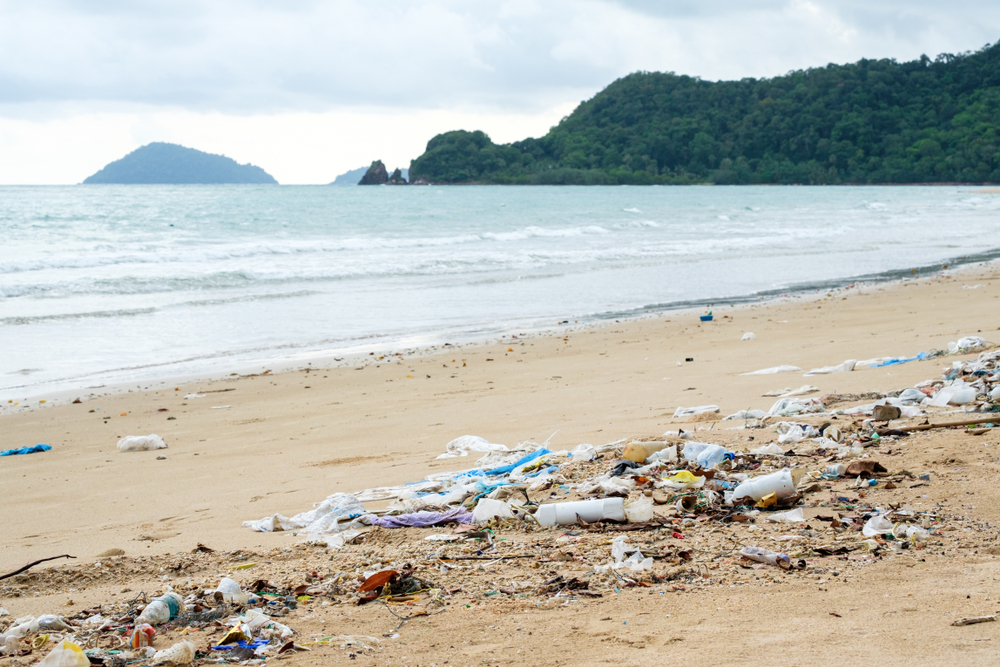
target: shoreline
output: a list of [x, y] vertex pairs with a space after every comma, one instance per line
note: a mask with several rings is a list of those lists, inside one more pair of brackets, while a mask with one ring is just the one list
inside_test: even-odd
[[[426, 332], [409, 334], [398, 341], [381, 341], [319, 351], [315, 350], [251, 362], [241, 362], [221, 370], [128, 379], [103, 384], [48, 391], [23, 385], [6, 389], [0, 399], [0, 416], [67, 403], [76, 399], [85, 400], [125, 393], [223, 380], [229, 377], [300, 371], [308, 367], [330, 369], [351, 367], [366, 360], [370, 356], [403, 354], [409, 359], [442, 352], [445, 347], [460, 349], [490, 346], [512, 335], [523, 337], [553, 336], [560, 332], [576, 332], [590, 328], [671, 315], [683, 315], [713, 308], [742, 308], [804, 298], [819, 298], [822, 292], [838, 292], [846, 289], [903, 283], [915, 279], [933, 277], [943, 271], [959, 274], [987, 272], [1000, 261], [1000, 247], [974, 255], [945, 258], [942, 262], [872, 274], [804, 283], [741, 295], [716, 297], [697, 301], [677, 301], [575, 316], [574, 323], [563, 321], [556, 326], [510, 327], [483, 335], [420, 344], [404, 344], [405, 340], [431, 336]], [[28, 389], [28, 394], [14, 394], [16, 389]], [[129, 369], [110, 369], [100, 374], [106, 374]], [[221, 355], [208, 358], [211, 362], [225, 357]], [[179, 360], [162, 365], [185, 363]], [[62, 383], [67, 380], [56, 380], [48, 384]]]

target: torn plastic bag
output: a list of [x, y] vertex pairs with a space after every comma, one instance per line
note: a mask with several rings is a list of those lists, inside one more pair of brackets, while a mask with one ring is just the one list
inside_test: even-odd
[[454, 458], [467, 456], [470, 451], [478, 452], [509, 451], [505, 445], [492, 443], [478, 436], [466, 435], [453, 440], [446, 445], [446, 452], [435, 458], [440, 459]]
[[864, 526], [862, 530], [863, 535], [870, 538], [878, 535], [892, 533], [894, 528], [892, 522], [883, 514], [877, 514], [869, 519]]
[[458, 507], [445, 512], [420, 511], [396, 516], [383, 516], [372, 519], [372, 524], [386, 528], [419, 527], [428, 527], [450, 522], [464, 523], [468, 524], [473, 522], [473, 514], [463, 507]]
[[308, 535], [338, 532], [348, 528], [358, 528], [364, 525], [369, 525], [374, 516], [366, 512], [363, 506], [353, 494], [334, 493], [313, 509], [296, 515], [290, 518], [277, 514], [255, 521], [244, 521], [243, 526], [259, 532], [275, 532], [293, 530], [301, 530]]
[[771, 551], [760, 547], [750, 546], [740, 549], [740, 554], [747, 559], [776, 566], [783, 562], [785, 567], [791, 567], [791, 560], [788, 555]]
[[43, 660], [38, 663], [36, 667], [89, 667], [90, 663], [88, 658], [81, 647], [67, 639], [63, 639]]

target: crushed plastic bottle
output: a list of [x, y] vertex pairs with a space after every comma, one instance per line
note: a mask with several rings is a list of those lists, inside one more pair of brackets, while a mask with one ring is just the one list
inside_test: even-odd
[[154, 626], [162, 624], [175, 617], [185, 609], [183, 598], [178, 594], [168, 587], [168, 593], [155, 598], [147, 605], [136, 619], [134, 624], [139, 625], [144, 623]]

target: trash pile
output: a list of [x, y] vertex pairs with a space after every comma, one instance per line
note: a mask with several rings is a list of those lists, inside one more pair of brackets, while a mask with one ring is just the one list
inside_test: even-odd
[[[49, 667], [83, 667], [94, 664], [114, 666], [137, 663], [160, 665], [189, 665], [198, 657], [210, 657], [220, 661], [243, 661], [305, 648], [293, 642], [294, 630], [276, 620], [298, 604], [293, 591], [278, 592], [264, 580], [255, 582], [246, 593], [235, 580], [224, 577], [215, 589], [194, 590], [183, 596], [168, 585], [164, 594], [150, 598], [144, 592], [125, 602], [106, 604], [66, 617], [55, 615], [14, 619], [0, 635], [0, 653], [6, 656], [26, 656], [55, 644], [40, 664]], [[196, 649], [193, 637], [199, 633], [216, 635], [205, 650]], [[97, 563], [97, 567], [114, 572], [116, 557]], [[159, 633], [176, 633], [178, 641], [159, 642]], [[23, 581], [31, 581], [34, 575], [19, 575]]]
[[[0, 609], [0, 657], [48, 654], [41, 664], [50, 667], [141, 664], [187, 665], [193, 662], [257, 662], [320, 645], [334, 645], [352, 653], [378, 650], [386, 638], [395, 638], [408, 620], [479, 604], [504, 603], [511, 608], [576, 603], [635, 587], [666, 594], [726, 586], [766, 586], [791, 577], [850, 584], [857, 569], [894, 556], [954, 555], [962, 549], [989, 548], [998, 527], [967, 517], [941, 499], [927, 500], [926, 490], [951, 481], [944, 475], [903, 460], [905, 444], [938, 428], [974, 424], [989, 430], [1000, 407], [1000, 349], [948, 366], [939, 379], [885, 394], [780, 398], [769, 413], [744, 411], [733, 428], [699, 425], [699, 429], [558, 450], [549, 443], [525, 442], [512, 448], [470, 435], [452, 440], [439, 458], [460, 460], [481, 454], [473, 466], [402, 485], [334, 493], [311, 509], [291, 517], [276, 514], [242, 524], [260, 532], [293, 531], [301, 543], [265, 552], [217, 552], [201, 545], [190, 555], [135, 558], [115, 555], [93, 565], [18, 574], [0, 583], [0, 595], [10, 599], [87, 583], [127, 581], [125, 572], [167, 572], [172, 584], [153, 598], [143, 593], [68, 616], [6, 619]], [[397, 626], [381, 637], [294, 630], [323, 609], [375, 605]], [[960, 420], [931, 423], [930, 416], [957, 412]]]

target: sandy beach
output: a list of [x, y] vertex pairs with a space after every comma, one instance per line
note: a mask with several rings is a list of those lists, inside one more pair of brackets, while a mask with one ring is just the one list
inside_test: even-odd
[[[700, 323], [696, 313], [684, 312], [589, 327], [566, 325], [550, 335], [512, 336], [484, 346], [467, 345], [397, 356], [388, 349], [347, 366], [225, 378], [84, 399], [0, 416], [2, 448], [48, 443], [52, 451], [0, 459], [1, 574], [39, 558], [70, 552], [78, 560], [34, 569], [40, 578], [0, 587], [0, 604], [14, 616], [45, 613], [68, 614], [187, 578], [211, 580], [232, 571], [224, 552], [240, 551], [258, 564], [237, 577], [242, 583], [266, 576], [267, 568], [304, 569], [335, 558], [321, 550], [301, 550], [293, 533], [255, 533], [241, 526], [243, 520], [305, 511], [331, 493], [416, 481], [432, 473], [471, 467], [476, 458], [436, 460], [450, 440], [467, 433], [508, 445], [548, 441], [552, 450], [662, 434], [668, 430], [702, 428], [698, 439], [746, 449], [746, 432], [727, 430], [734, 422], [673, 420], [678, 406], [719, 405], [720, 417], [744, 409], [768, 409], [775, 400], [764, 393], [811, 384], [823, 395], [899, 390], [941, 375], [942, 366], [970, 355], [804, 378], [802, 373], [740, 375], [785, 363], [807, 370], [853, 359], [912, 356], [973, 334], [1000, 343], [1000, 270], [992, 264], [923, 279], [872, 285], [742, 307], [714, 307], [715, 321]], [[961, 650], [968, 665], [993, 663], [999, 624], [950, 627], [956, 617], [996, 613], [998, 557], [978, 543], [948, 556], [891, 558], [858, 569], [847, 585], [826, 574], [757, 572], [757, 584], [631, 589], [566, 606], [556, 599], [453, 598], [445, 613], [410, 621], [375, 651], [359, 652], [355, 661], [368, 664], [685, 664], [838, 664], [866, 658], [885, 664], [935, 664]], [[929, 502], [952, 500], [971, 518], [989, 521], [997, 516], [996, 432], [977, 437], [937, 430], [912, 439], [905, 458], [887, 467], [956, 474], [933, 483]], [[305, 635], [390, 633], [397, 622], [382, 608], [337, 603], [288, 622]], [[129, 573], [85, 583], [60, 571], [87, 572], [113, 548], [136, 560]], [[163, 436], [167, 450], [120, 454], [118, 438], [151, 433]], [[289, 655], [294, 663], [347, 662], [348, 650], [318, 645], [315, 652]], [[167, 565], [201, 543], [216, 550], [185, 571]], [[897, 494], [899, 503], [921, 497], [920, 489]]]

